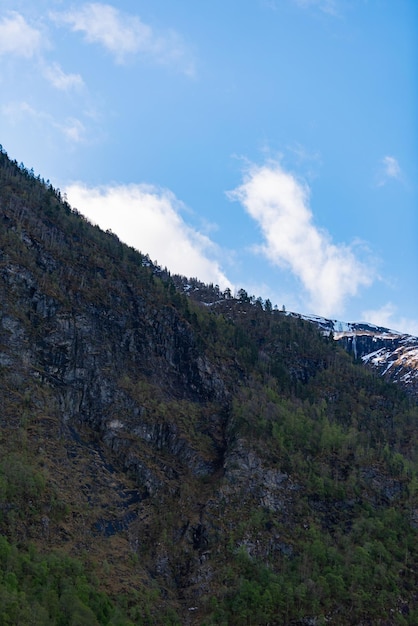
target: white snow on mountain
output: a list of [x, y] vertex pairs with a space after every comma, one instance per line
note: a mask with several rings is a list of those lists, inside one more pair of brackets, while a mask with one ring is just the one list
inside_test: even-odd
[[313, 315], [301, 315], [290, 313], [317, 325], [327, 337], [332, 333], [334, 340], [338, 341], [343, 347], [353, 354], [356, 359], [360, 359], [367, 366], [375, 370], [385, 379], [399, 384], [413, 396], [418, 398], [418, 337], [410, 335], [386, 328], [366, 323], [344, 322], [337, 320], [332, 320]]

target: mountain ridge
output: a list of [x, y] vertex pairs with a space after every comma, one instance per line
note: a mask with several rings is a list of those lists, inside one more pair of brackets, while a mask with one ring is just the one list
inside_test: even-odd
[[[317, 326], [325, 336], [330, 336], [347, 350], [355, 359], [359, 359], [367, 366], [377, 372], [389, 382], [393, 382], [403, 388], [409, 395], [418, 400], [418, 340], [416, 336], [366, 322], [347, 322], [316, 315], [309, 315], [283, 310], [279, 312], [298, 319], [302, 319]], [[249, 296], [244, 289], [239, 289], [234, 297], [228, 289], [222, 293], [218, 286], [206, 285], [195, 279], [174, 275], [173, 279], [178, 289], [193, 299], [206, 305], [214, 308], [225, 305], [225, 301], [238, 300], [264, 307], [267, 302], [267, 308], [273, 308], [269, 300], [264, 301], [254, 296]], [[164, 272], [154, 265], [154, 271], [160, 274]], [[169, 277], [169, 272], [165, 270], [165, 274]]]
[[418, 399], [418, 337], [365, 322], [358, 323], [354, 322], [344, 322], [322, 318], [318, 316], [303, 316], [306, 320], [311, 321], [315, 324], [325, 333], [332, 333], [334, 339], [342, 345], [355, 359], [359, 359], [367, 366], [375, 370], [384, 378], [399, 385], [415, 398]]

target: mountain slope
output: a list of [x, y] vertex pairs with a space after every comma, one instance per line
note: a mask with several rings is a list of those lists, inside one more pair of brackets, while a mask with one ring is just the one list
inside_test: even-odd
[[396, 383], [414, 398], [418, 400], [418, 338], [407, 334], [366, 323], [346, 323], [335, 320], [331, 320], [315, 316], [303, 316], [306, 320], [314, 322], [326, 335], [332, 333], [334, 339], [342, 345], [356, 359], [360, 359], [365, 364], [376, 371], [387, 380]]
[[147, 257], [121, 243], [113, 234], [100, 231], [74, 212], [53, 188], [0, 153], [0, 459], [0, 589], [5, 623], [16, 623], [16, 600], [24, 595], [19, 624], [308, 624], [417, 623], [417, 407], [402, 391], [366, 369], [308, 321], [286, 315], [241, 293], [239, 298], [226, 297], [209, 307], [176, 289], [178, 279], [150, 263]]
[[[382, 376], [389, 382], [394, 382], [416, 400], [418, 399], [418, 338], [407, 334], [366, 323], [343, 322], [329, 319], [314, 315], [303, 315], [292, 312], [286, 312], [290, 317], [307, 321], [316, 325], [324, 336], [331, 336], [356, 359], [360, 359], [368, 367]], [[186, 277], [174, 275], [172, 278], [178, 290], [186, 294], [193, 300], [214, 308], [228, 307], [227, 302], [233, 297], [228, 289], [223, 294], [217, 286], [203, 284], [197, 279], [190, 279]], [[241, 289], [237, 299], [250, 302], [255, 305], [264, 306], [262, 299], [251, 296]], [[266, 306], [271, 308], [271, 304], [267, 299]], [[168, 277], [168, 272], [163, 272]]]

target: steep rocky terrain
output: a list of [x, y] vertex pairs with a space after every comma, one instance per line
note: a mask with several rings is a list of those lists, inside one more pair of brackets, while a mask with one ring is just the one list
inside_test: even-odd
[[[389, 382], [393, 382], [405, 390], [407, 394], [418, 400], [418, 337], [386, 328], [367, 323], [344, 322], [313, 315], [302, 315], [291, 311], [285, 314], [297, 319], [302, 319], [315, 325], [325, 337], [332, 337], [336, 341], [356, 359], [361, 360], [366, 366], [375, 371]], [[218, 286], [206, 285], [195, 279], [190, 279], [180, 276], [173, 276], [176, 287], [194, 300], [214, 308], [227, 308], [232, 295], [228, 289], [224, 294], [220, 291]], [[254, 296], [248, 296], [245, 291], [241, 289], [241, 299], [249, 301], [256, 305], [260, 303], [261, 299]]]
[[308, 320], [318, 326], [325, 335], [333, 335], [334, 339], [342, 345], [355, 359], [359, 359], [366, 365], [377, 372], [387, 380], [395, 383], [401, 387], [411, 396], [418, 400], [418, 338], [407, 334], [366, 323], [346, 323], [335, 320], [331, 320], [315, 316], [304, 316]]
[[148, 257], [122, 244], [112, 233], [103, 233], [70, 208], [55, 189], [0, 153], [0, 624], [416, 624], [418, 619], [417, 576], [418, 543], [417, 406], [403, 391], [362, 366], [310, 322], [272, 310], [270, 303], [251, 298], [242, 290], [238, 297], [194, 298], [180, 290], [181, 279], [151, 264]]

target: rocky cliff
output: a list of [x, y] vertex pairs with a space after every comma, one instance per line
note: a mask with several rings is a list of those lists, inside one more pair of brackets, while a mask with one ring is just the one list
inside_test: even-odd
[[374, 370], [386, 380], [394, 383], [401, 387], [416, 400], [418, 400], [418, 338], [407, 334], [366, 323], [348, 323], [323, 318], [316, 316], [305, 316], [306, 319], [316, 325], [327, 336], [331, 335], [341, 345], [356, 359], [360, 360], [368, 367]]

